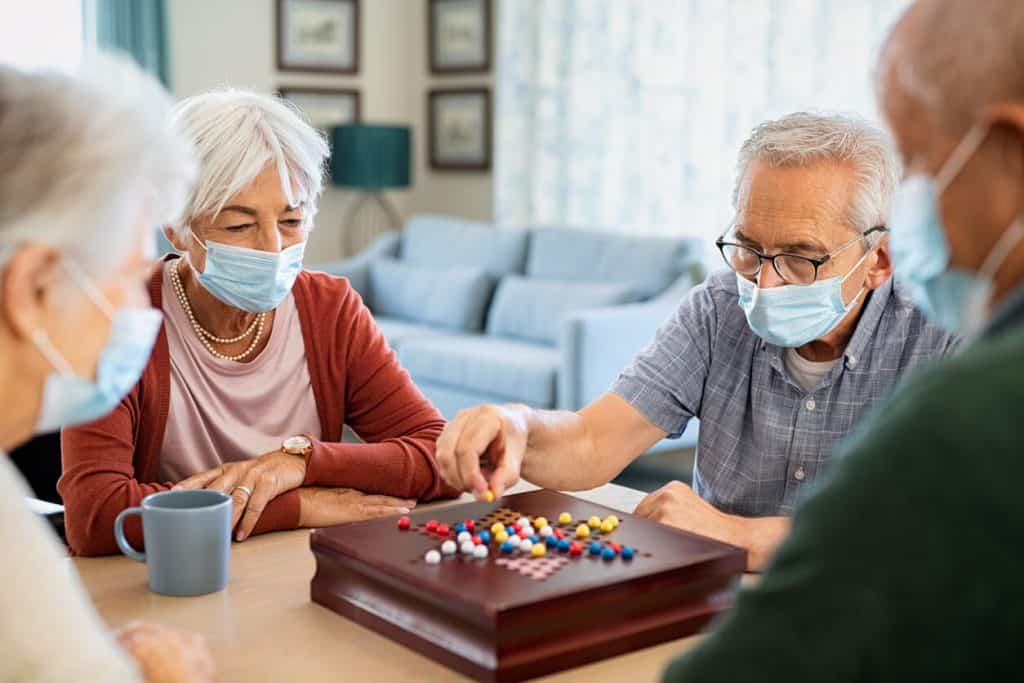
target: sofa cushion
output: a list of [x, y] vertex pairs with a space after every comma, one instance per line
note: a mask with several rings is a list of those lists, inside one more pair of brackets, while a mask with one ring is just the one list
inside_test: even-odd
[[494, 279], [480, 268], [465, 267], [433, 268], [415, 266], [392, 259], [379, 259], [370, 265], [371, 309], [378, 315], [437, 325], [451, 329], [478, 331], [482, 329], [484, 318], [494, 287]]
[[399, 258], [407, 263], [435, 268], [445, 268], [459, 266], [471, 266], [483, 268], [496, 279], [511, 273], [523, 273], [525, 267], [528, 237], [528, 233], [523, 230], [498, 229], [490, 224], [440, 216], [421, 215], [409, 219], [403, 232]]
[[559, 351], [549, 347], [479, 335], [458, 334], [446, 336], [410, 337], [403, 340], [398, 351], [399, 360], [417, 382], [426, 381], [483, 393], [507, 401], [518, 401], [540, 407], [554, 407], [556, 397], [556, 382], [560, 359]]
[[507, 276], [499, 285], [488, 317], [487, 331], [489, 335], [522, 339], [550, 345], [558, 344], [563, 320], [568, 313], [578, 310], [633, 302], [639, 299], [637, 292], [629, 285], [530, 279], [517, 276]]
[[526, 273], [530, 277], [547, 279], [628, 283], [645, 299], [658, 293], [689, 268], [694, 259], [694, 240], [629, 236], [562, 228], [539, 228], [531, 231]]
[[439, 327], [385, 316], [374, 316], [374, 320], [378, 327], [384, 335], [389, 345], [394, 349], [398, 349], [403, 340], [412, 337], [419, 337], [431, 335], [438, 336], [452, 334], [452, 332]]

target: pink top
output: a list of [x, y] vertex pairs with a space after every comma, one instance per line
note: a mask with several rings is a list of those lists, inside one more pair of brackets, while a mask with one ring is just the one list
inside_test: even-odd
[[158, 480], [176, 482], [226, 462], [250, 459], [279, 448], [283, 439], [296, 434], [308, 434], [319, 440], [321, 430], [305, 354], [305, 349], [294, 299], [290, 293], [277, 309], [267, 345], [257, 357], [249, 362], [226, 361], [215, 357], [202, 345], [174, 291], [168, 270], [179, 262], [171, 259], [164, 267], [162, 290], [170, 364], [170, 405], [158, 471]]

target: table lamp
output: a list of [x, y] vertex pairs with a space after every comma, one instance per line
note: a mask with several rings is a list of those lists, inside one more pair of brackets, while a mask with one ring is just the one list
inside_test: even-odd
[[354, 189], [358, 194], [353, 200], [342, 225], [342, 245], [345, 256], [351, 256], [366, 247], [383, 231], [401, 228], [401, 218], [385, 194], [386, 189], [410, 187], [410, 168], [411, 132], [409, 127], [359, 124], [350, 124], [333, 128], [331, 133], [332, 151], [330, 167], [331, 183], [336, 186]]

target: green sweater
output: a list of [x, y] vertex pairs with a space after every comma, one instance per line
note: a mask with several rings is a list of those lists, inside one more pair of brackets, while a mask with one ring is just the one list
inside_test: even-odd
[[913, 377], [839, 448], [832, 480], [798, 510], [791, 533], [758, 586], [742, 594], [735, 609], [716, 625], [714, 633], [668, 667], [666, 682], [757, 681], [987, 680], [999, 671], [1014, 678], [1022, 676], [1019, 649], [1024, 640], [1024, 340], [1024, 299], [1019, 298], [985, 337], [959, 355]]

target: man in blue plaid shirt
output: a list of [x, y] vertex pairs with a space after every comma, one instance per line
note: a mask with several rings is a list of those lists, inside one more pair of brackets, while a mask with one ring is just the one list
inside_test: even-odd
[[[826, 470], [833, 447], [871, 406], [888, 395], [907, 370], [952, 351], [956, 339], [923, 318], [892, 271], [885, 225], [900, 172], [891, 144], [882, 131], [858, 119], [797, 113], [757, 127], [741, 149], [734, 199], [735, 221], [716, 243], [728, 267], [693, 290], [606, 394], [579, 412], [534, 410], [520, 405], [476, 407], [460, 414], [439, 438], [437, 453], [443, 476], [453, 485], [483, 496], [489, 487], [498, 495], [521, 476], [539, 485], [560, 490], [588, 489], [607, 482], [664, 436], [678, 437], [694, 416], [701, 424], [692, 488], [676, 481], [649, 495], [636, 509], [637, 514], [747, 548], [751, 570], [762, 569], [789, 530], [789, 517], [807, 490]], [[479, 466], [483, 456], [496, 468], [486, 479]]]

